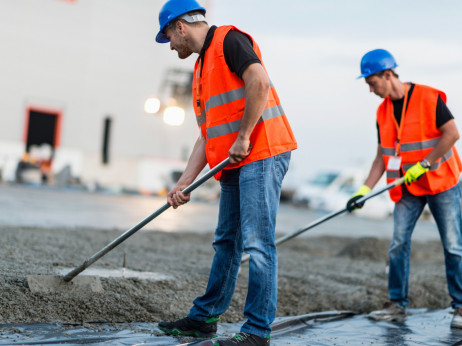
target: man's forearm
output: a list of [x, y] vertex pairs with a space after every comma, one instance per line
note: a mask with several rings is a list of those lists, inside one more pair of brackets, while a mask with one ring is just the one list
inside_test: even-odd
[[368, 176], [365, 181], [364, 185], [368, 186], [371, 190], [375, 186], [382, 176], [385, 170], [385, 164], [383, 160], [381, 147], [379, 146], [377, 150], [376, 158], [374, 160], [372, 165]]
[[192, 152], [188, 160], [185, 170], [178, 181], [177, 185], [188, 185], [192, 183], [203, 169], [207, 163], [205, 148], [205, 140], [201, 135], [197, 140], [195, 144]]

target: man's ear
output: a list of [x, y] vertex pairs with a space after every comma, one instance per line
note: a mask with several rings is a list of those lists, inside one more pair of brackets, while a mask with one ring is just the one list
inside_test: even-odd
[[386, 70], [385, 72], [384, 70], [384, 75], [386, 80], [390, 80], [393, 75], [391, 70]]
[[179, 34], [184, 35], [185, 28], [185, 24], [180, 20], [178, 21], [177, 21], [175, 26], [176, 30]]

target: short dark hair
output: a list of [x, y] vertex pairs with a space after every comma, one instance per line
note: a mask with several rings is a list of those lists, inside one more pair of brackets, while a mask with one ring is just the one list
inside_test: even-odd
[[399, 78], [399, 76], [396, 72], [395, 69], [389, 69], [385, 70], [378, 72], [372, 75], [374, 75], [380, 77], [382, 77], [386, 71], [391, 71], [391, 73], [392, 73], [394, 77]]

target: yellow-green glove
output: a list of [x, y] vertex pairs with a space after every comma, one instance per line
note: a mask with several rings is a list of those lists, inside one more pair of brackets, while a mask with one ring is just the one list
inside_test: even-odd
[[365, 202], [364, 202], [357, 204], [356, 201], [363, 197], [363, 196], [369, 194], [371, 190], [368, 186], [364, 185], [348, 200], [346, 207], [346, 209], [350, 212], [354, 210], [355, 209], [361, 209], [363, 206]]
[[411, 183], [416, 181], [424, 174], [430, 169], [422, 167], [421, 163], [419, 162], [409, 168], [405, 174], [404, 178], [407, 185], [410, 185]]

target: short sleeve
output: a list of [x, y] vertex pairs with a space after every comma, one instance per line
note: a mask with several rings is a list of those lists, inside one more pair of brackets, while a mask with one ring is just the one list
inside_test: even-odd
[[235, 73], [241, 78], [243, 73], [248, 66], [254, 63], [261, 63], [261, 62], [254, 50], [252, 46], [252, 42], [250, 38], [246, 35], [238, 31], [234, 30], [230, 30], [226, 36], [224, 40], [223, 47], [224, 52], [225, 60], [230, 70]]

